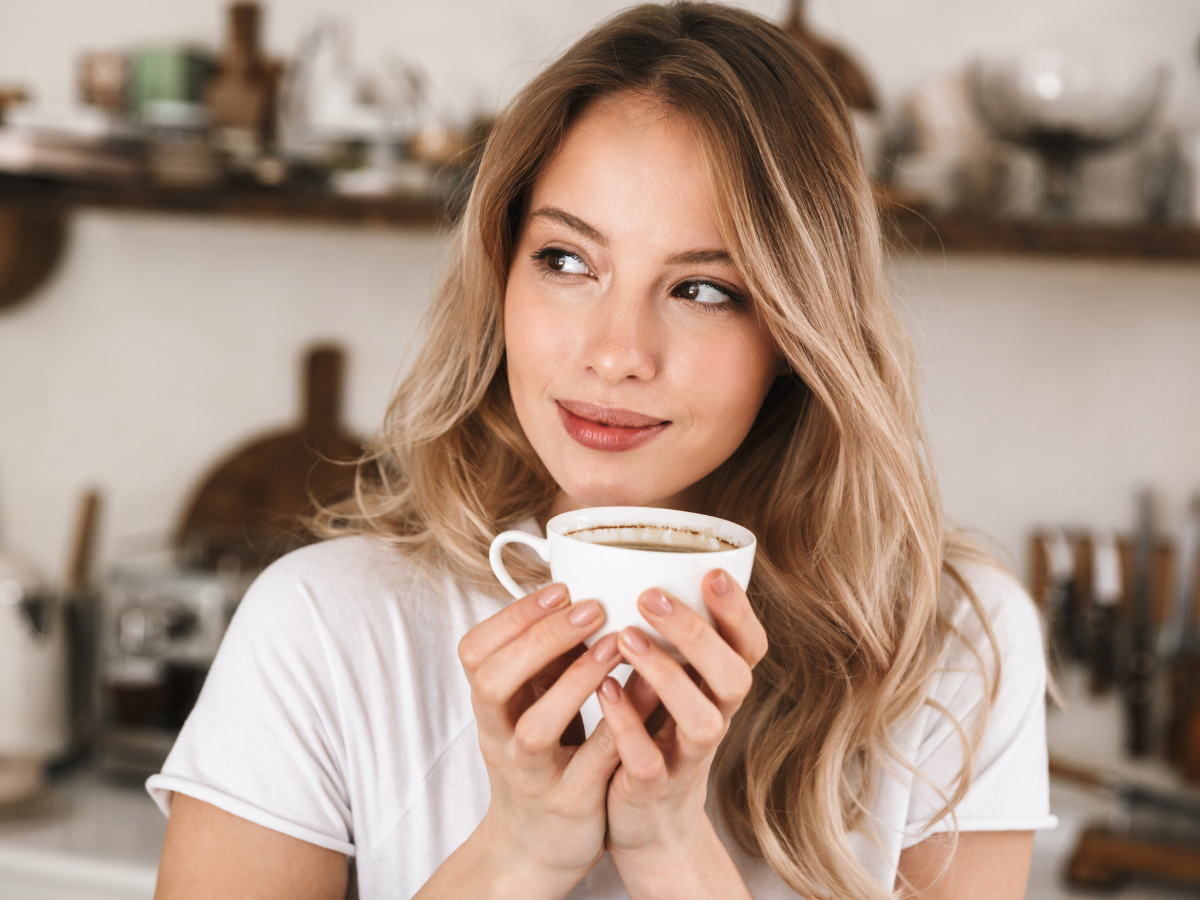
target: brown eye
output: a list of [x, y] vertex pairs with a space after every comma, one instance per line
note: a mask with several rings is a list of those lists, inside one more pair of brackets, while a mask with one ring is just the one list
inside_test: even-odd
[[581, 258], [575, 254], [560, 250], [547, 249], [538, 252], [534, 258], [551, 271], [567, 274], [587, 274], [588, 268]]
[[701, 304], [705, 306], [720, 306], [735, 300], [735, 296], [713, 284], [702, 281], [683, 282], [675, 288], [673, 292], [674, 296]]

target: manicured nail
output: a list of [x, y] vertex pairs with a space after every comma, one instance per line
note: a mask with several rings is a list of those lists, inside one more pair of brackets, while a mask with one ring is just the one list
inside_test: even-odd
[[582, 626], [592, 622], [598, 617], [600, 612], [599, 605], [593, 601], [586, 601], [576, 605], [569, 615], [569, 622], [576, 626]]
[[664, 617], [670, 614], [673, 610], [673, 606], [670, 600], [661, 590], [655, 589], [650, 589], [641, 595], [641, 602], [650, 612], [660, 617]]
[[714, 593], [719, 597], [728, 597], [732, 590], [732, 583], [728, 575], [723, 571], [718, 571], [718, 573], [711, 581], [711, 587]]
[[631, 626], [621, 631], [621, 638], [624, 643], [632, 652], [640, 654], [649, 650], [649, 643], [645, 636], [635, 628]]
[[594, 658], [597, 662], [604, 663], [608, 662], [618, 655], [617, 639], [615, 635], [607, 635], [593, 646], [592, 653]]
[[620, 700], [621, 696], [621, 689], [619, 684], [613, 677], [606, 677], [602, 683], [599, 690], [603, 697], [611, 702], [616, 702]]
[[565, 586], [561, 584], [553, 584], [543, 589], [538, 599], [538, 604], [544, 608], [552, 609], [558, 606], [566, 599], [567, 593]]

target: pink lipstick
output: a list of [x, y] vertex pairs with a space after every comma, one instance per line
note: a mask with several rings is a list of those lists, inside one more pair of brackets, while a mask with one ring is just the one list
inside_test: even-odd
[[610, 408], [584, 402], [558, 400], [557, 404], [560, 417], [567, 432], [577, 443], [589, 449], [616, 452], [631, 450], [650, 441], [669, 426], [670, 422], [622, 408]]

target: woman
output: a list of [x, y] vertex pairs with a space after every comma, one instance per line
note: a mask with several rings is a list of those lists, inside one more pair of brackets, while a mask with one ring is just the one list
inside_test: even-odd
[[[587, 36], [530, 84], [500, 119], [481, 163], [448, 276], [434, 300], [425, 349], [397, 395], [353, 502], [324, 518], [335, 539], [288, 556], [262, 575], [241, 605], [199, 702], [162, 773], [148, 785], [170, 816], [159, 882], [159, 897], [241, 896], [293, 898], [378, 897], [932, 897], [1015, 899], [1023, 895], [1033, 829], [1054, 824], [1047, 812], [1041, 637], [1034, 611], [1013, 580], [977, 561], [945, 526], [924, 455], [907, 345], [885, 297], [877, 219], [846, 111], [818, 65], [777, 28], [747, 13], [703, 3], [631, 8]], [[704, 592], [716, 629], [653, 588], [639, 599], [644, 616], [688, 658], [684, 669], [631, 629], [579, 648], [604, 620], [599, 605], [551, 584], [508, 606], [486, 563], [490, 537], [508, 527], [538, 528], [560, 511], [595, 505], [667, 506], [711, 513], [743, 523], [760, 537], [749, 598], [720, 570], [707, 575]], [[596, 691], [606, 718], [585, 742], [572, 726], [581, 704]], [[624, 659], [637, 671], [623, 689], [608, 674]]]

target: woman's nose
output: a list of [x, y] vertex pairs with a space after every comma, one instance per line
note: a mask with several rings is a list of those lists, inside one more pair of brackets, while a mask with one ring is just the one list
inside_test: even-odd
[[592, 308], [587, 325], [588, 333], [585, 345], [584, 365], [607, 384], [616, 385], [629, 378], [644, 381], [652, 380], [658, 368], [658, 327], [651, 301], [629, 296], [610, 296]]

